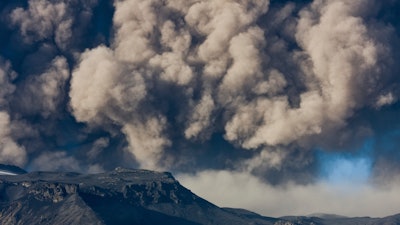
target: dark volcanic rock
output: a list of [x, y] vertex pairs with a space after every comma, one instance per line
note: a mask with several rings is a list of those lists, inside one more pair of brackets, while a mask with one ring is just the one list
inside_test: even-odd
[[27, 173], [26, 171], [19, 167], [12, 165], [10, 165], [0, 164], [0, 175], [4, 175], [2, 174], [6, 173], [19, 175], [17, 174], [23, 174]]
[[133, 170], [119, 168], [108, 173], [85, 175], [74, 173], [36, 172], [15, 176], [0, 176], [0, 224], [86, 224], [116, 224], [145, 225], [170, 224], [185, 225], [214, 224], [222, 225], [227, 224], [231, 225], [238, 224], [271, 224], [275, 221], [258, 219], [256, 222], [227, 210], [222, 209], [195, 195], [176, 181], [170, 173], [162, 173], [143, 170]]
[[353, 218], [334, 216], [315, 215], [307, 217], [291, 217], [275, 218], [267, 217], [242, 209], [220, 208], [195, 195], [189, 190], [179, 184], [170, 173], [163, 173], [144, 170], [134, 170], [118, 168], [113, 171], [105, 173], [84, 175], [76, 173], [36, 172], [17, 175], [0, 175], [0, 225], [13, 225], [52, 224], [63, 225], [67, 224], [80, 225], [117, 225], [121, 224], [138, 225], [273, 225], [334, 225], [338, 224], [345, 225], [349, 224], [392, 225], [400, 224], [400, 215], [383, 218], [371, 218], [367, 217]]

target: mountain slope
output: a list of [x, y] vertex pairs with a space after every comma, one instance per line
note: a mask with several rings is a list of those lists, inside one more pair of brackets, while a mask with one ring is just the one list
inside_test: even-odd
[[10, 165], [0, 164], [0, 175], [16, 175], [28, 173], [26, 171], [16, 166], [12, 165]]
[[113, 171], [97, 174], [84, 175], [77, 173], [35, 172], [16, 175], [0, 175], [0, 225], [11, 225], [15, 224], [22, 225], [40, 224], [75, 225], [125, 225], [163, 225], [167, 224], [176, 225], [289, 225], [385, 225], [395, 225], [400, 224], [400, 214], [382, 218], [374, 218], [364, 217], [352, 218], [326, 214], [313, 214], [309, 216], [291, 216], [279, 218], [266, 217], [243, 209], [220, 208], [197, 196], [177, 182], [170, 173], [163, 173], [144, 170], [134, 170], [118, 168]]
[[0, 224], [138, 224], [142, 225], [173, 224], [183, 225], [240, 224], [272, 224], [278, 219], [266, 220], [259, 219], [255, 222], [231, 212], [220, 208], [195, 195], [187, 189], [182, 186], [168, 173], [162, 173], [143, 170], [131, 170], [119, 168], [113, 171], [101, 174], [83, 175], [76, 173], [36, 172], [14, 176], [0, 176]]

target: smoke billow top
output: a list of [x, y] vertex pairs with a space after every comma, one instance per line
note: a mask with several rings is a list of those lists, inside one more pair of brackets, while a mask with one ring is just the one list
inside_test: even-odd
[[[263, 190], [276, 196], [286, 195], [276, 187], [283, 187], [289, 193], [299, 193], [298, 202], [315, 193], [328, 199], [337, 197], [322, 191], [334, 182], [359, 177], [370, 186], [390, 186], [398, 177], [400, 156], [398, 152], [400, 83], [399, 76], [399, 3], [392, 0], [325, 0], [303, 1], [249, 0], [69, 0], [20, 0], [0, 2], [0, 162], [19, 165], [31, 170], [69, 170], [95, 172], [121, 166], [173, 171], [180, 174], [183, 182], [207, 190], [210, 178], [220, 176], [220, 187], [235, 186], [234, 181], [248, 183], [246, 191]], [[250, 202], [245, 206], [256, 210], [264, 206]], [[282, 203], [282, 208], [294, 213], [299, 212]], [[278, 209], [268, 209], [271, 214], [283, 213]], [[392, 191], [380, 197], [390, 200]], [[361, 193], [369, 196], [373, 191], [369, 189]], [[358, 211], [346, 211], [355, 214], [371, 211]], [[221, 203], [237, 204], [223, 199]], [[264, 199], [275, 203], [280, 199]], [[320, 202], [312, 202], [317, 210]], [[399, 205], [393, 202], [391, 210]]]

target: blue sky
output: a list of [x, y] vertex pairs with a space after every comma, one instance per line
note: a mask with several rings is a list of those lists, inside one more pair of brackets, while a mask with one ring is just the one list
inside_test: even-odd
[[364, 144], [358, 149], [351, 151], [333, 152], [329, 152], [321, 150], [317, 152], [317, 158], [319, 162], [320, 166], [320, 176], [322, 180], [326, 182], [335, 186], [360, 186], [368, 184], [369, 180], [371, 176], [374, 162], [373, 149], [375, 146], [373, 140], [366, 140]]

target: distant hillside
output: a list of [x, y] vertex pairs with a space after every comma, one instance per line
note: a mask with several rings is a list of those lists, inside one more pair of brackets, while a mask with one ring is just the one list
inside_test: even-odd
[[395, 215], [383, 218], [359, 217], [347, 217], [330, 214], [313, 214], [309, 216], [293, 216], [281, 217], [280, 219], [293, 222], [291, 224], [297, 224], [330, 225], [400, 225], [400, 214]]

